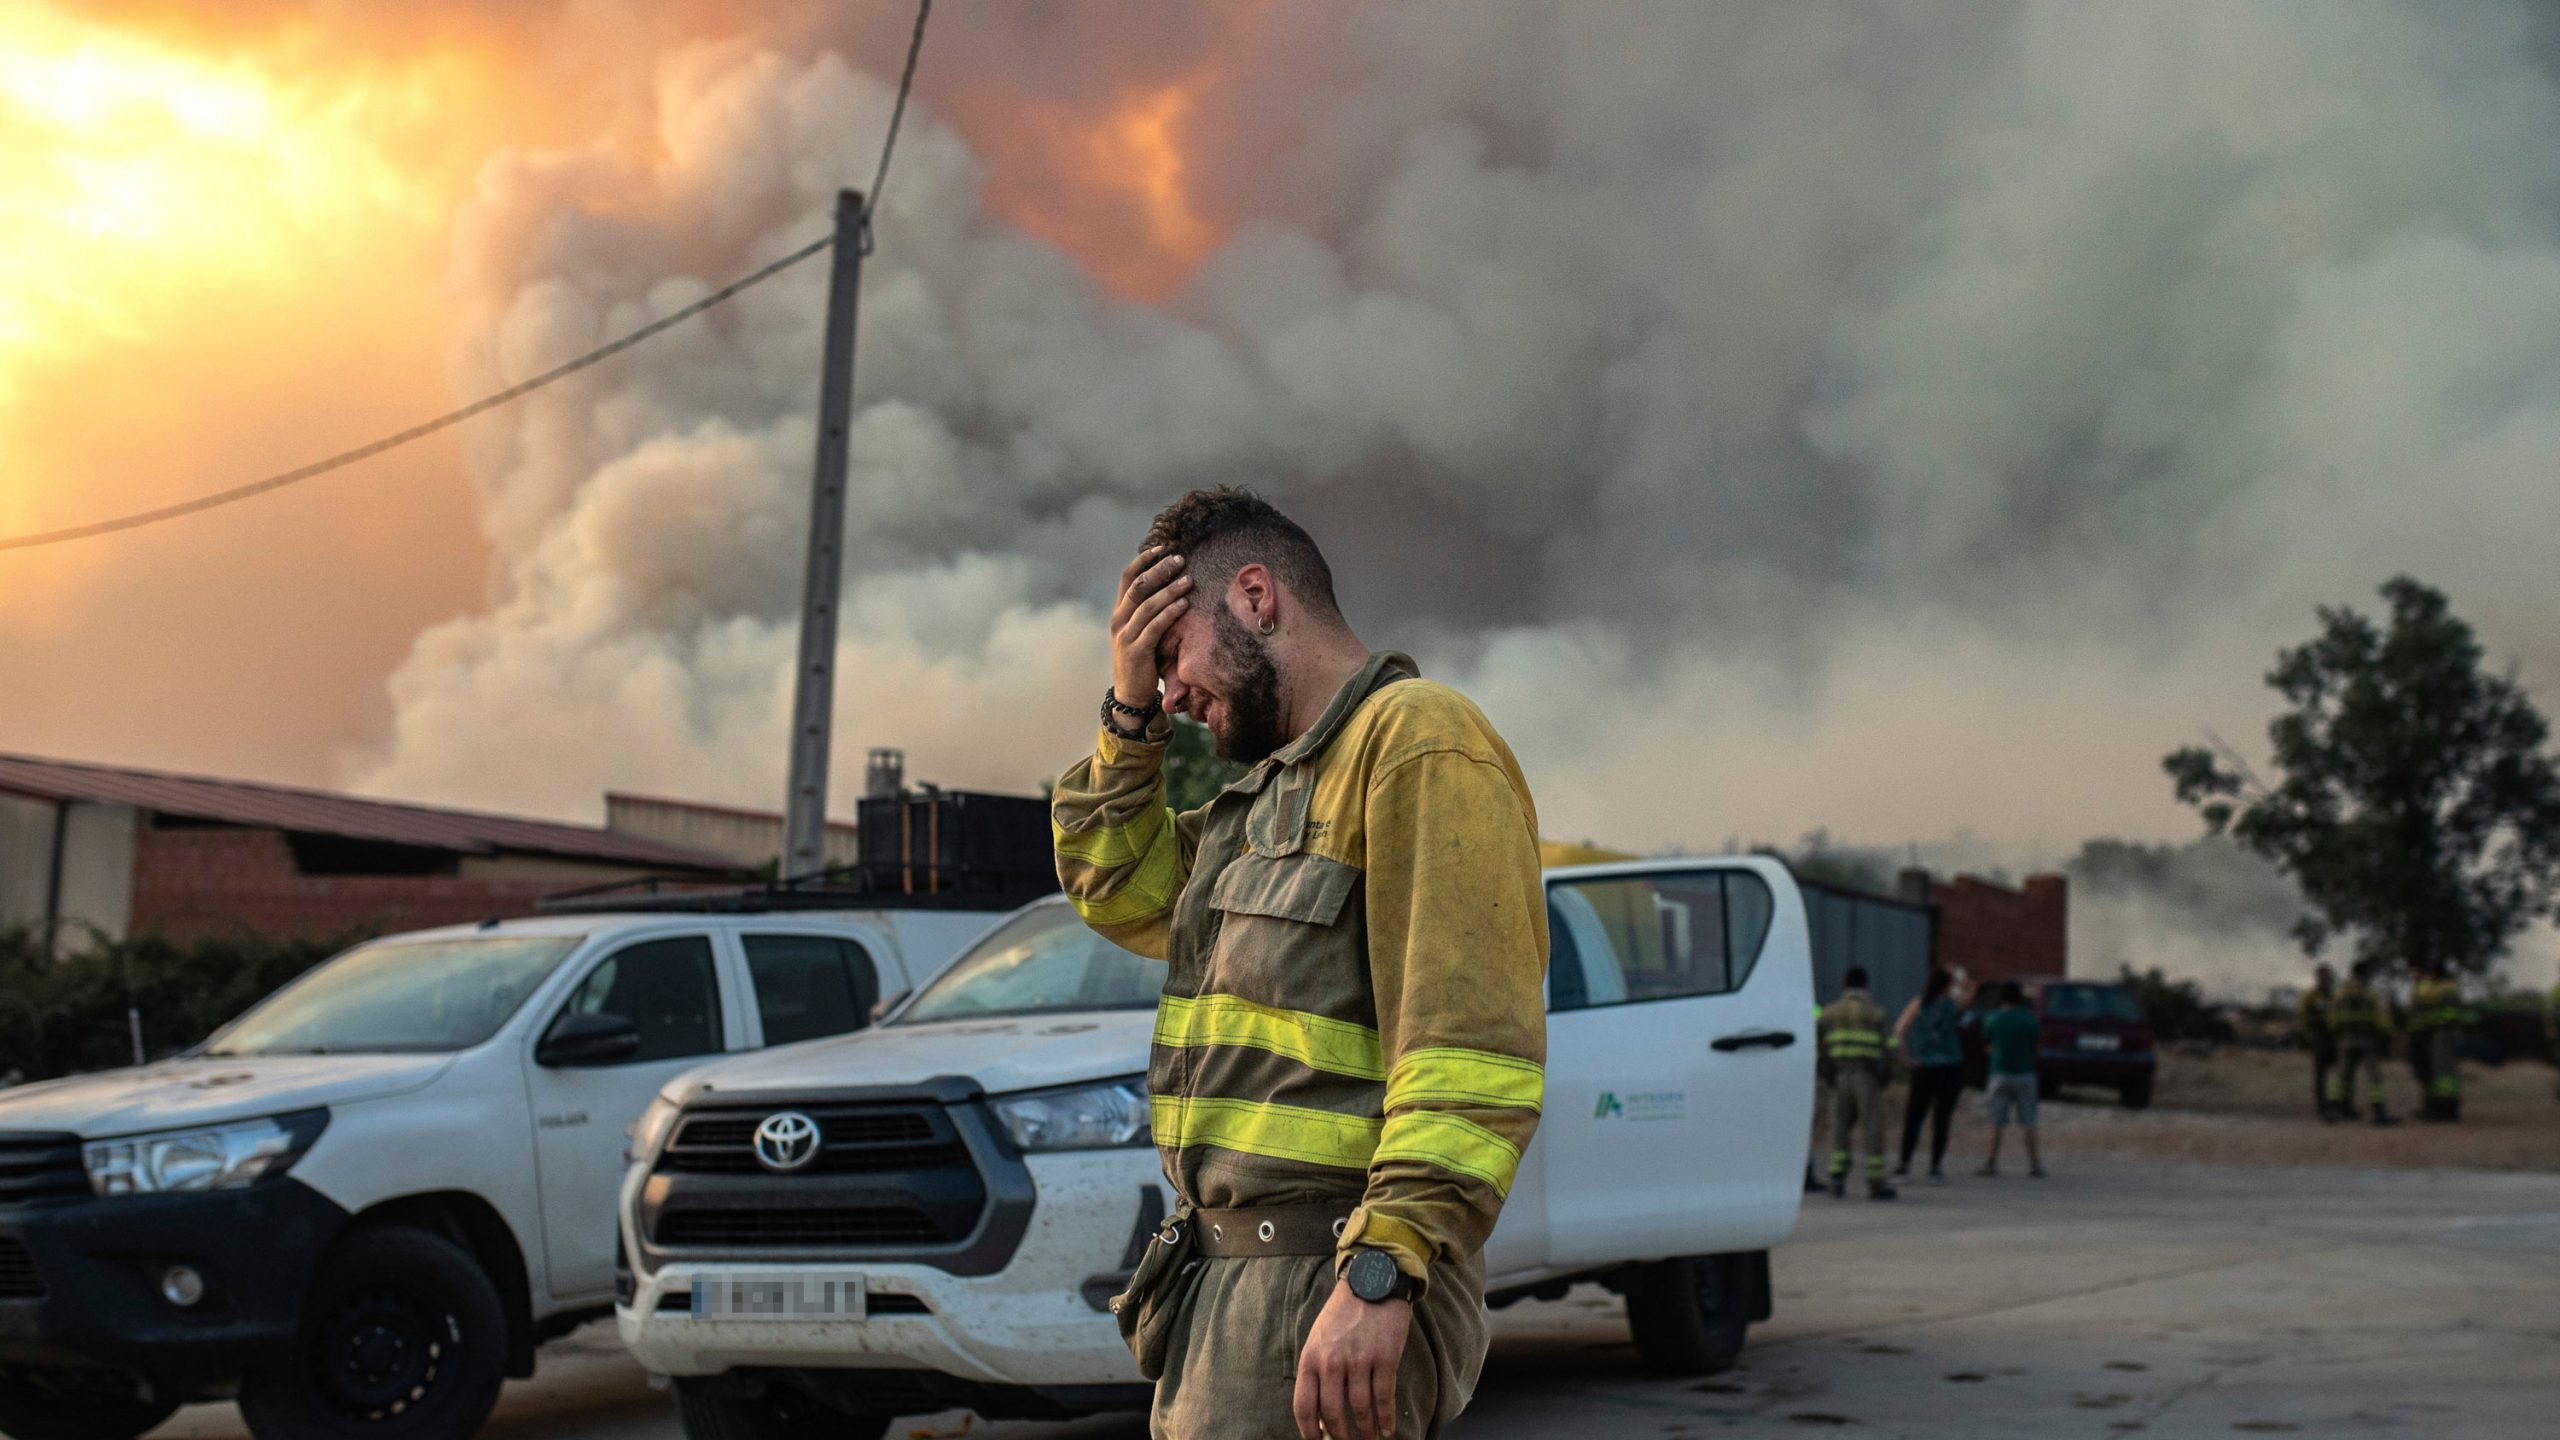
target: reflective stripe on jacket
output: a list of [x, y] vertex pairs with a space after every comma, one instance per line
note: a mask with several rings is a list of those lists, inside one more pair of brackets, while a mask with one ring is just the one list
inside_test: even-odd
[[2351, 979], [2341, 984], [2329, 1009], [2330, 1022], [2340, 1036], [2357, 1036], [2388, 1035], [2392, 1028], [2388, 1013], [2367, 985], [2361, 980]]
[[1821, 1010], [1816, 1027], [1821, 1056], [1837, 1064], [1855, 1063], [1880, 1066], [1885, 1054], [1887, 1021], [1882, 1010], [1864, 989], [1852, 988]]
[[1053, 792], [1053, 833], [1062, 888], [1091, 927], [1129, 949], [1170, 962], [1149, 1067], [1151, 1121], [1167, 1173], [1189, 1203], [1215, 1207], [1324, 1202], [1355, 1204], [1341, 1246], [1387, 1249], [1409, 1275], [1481, 1250], [1537, 1124], [1543, 1087], [1546, 920], [1534, 810], [1516, 759], [1475, 706], [1453, 690], [1418, 679], [1410, 659], [1381, 652], [1342, 690], [1317, 723], [1199, 810], [1177, 816], [1163, 802], [1164, 720], [1140, 743], [1102, 733], [1096, 754], [1066, 773]]
[[2468, 1009], [2462, 1004], [2459, 983], [2450, 979], [2422, 979], [2412, 989], [2409, 1028], [2414, 1031], [2466, 1025], [2470, 1019]]
[[2331, 1017], [2333, 994], [2314, 988], [2304, 991], [2298, 1006], [2298, 1023], [2306, 1038], [2316, 1041], [2330, 1038], [2332, 1022]]

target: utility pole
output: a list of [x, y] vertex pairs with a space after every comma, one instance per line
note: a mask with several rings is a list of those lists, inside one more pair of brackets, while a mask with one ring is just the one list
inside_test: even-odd
[[826, 869], [825, 840], [835, 650], [858, 295], [862, 260], [870, 245], [863, 196], [849, 189], [839, 191], [824, 345], [816, 455], [788, 785], [785, 848], [779, 875], [784, 882], [815, 875]]

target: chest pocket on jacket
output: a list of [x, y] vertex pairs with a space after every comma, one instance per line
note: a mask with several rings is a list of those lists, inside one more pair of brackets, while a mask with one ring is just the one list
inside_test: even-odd
[[1219, 913], [1219, 932], [1207, 986], [1267, 1005], [1341, 1015], [1347, 989], [1355, 988], [1366, 1010], [1367, 972], [1361, 945], [1361, 907], [1355, 899], [1362, 873], [1355, 867], [1310, 852], [1271, 857], [1248, 850], [1227, 865], [1214, 884], [1210, 903]]

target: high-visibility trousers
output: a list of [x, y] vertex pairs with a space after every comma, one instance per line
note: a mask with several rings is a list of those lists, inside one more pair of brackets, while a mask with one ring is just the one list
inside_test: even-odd
[[2456, 1025], [2439, 1025], [2429, 1036], [2430, 1059], [2428, 1085], [2428, 1097], [2437, 1100], [2458, 1100], [2462, 1093], [2459, 1050], [2462, 1029]]
[[2333, 1105], [2345, 1106], [2354, 1091], [2359, 1071], [2363, 1077], [2365, 1102], [2370, 1106], [2384, 1103], [2383, 1058], [2384, 1047], [2378, 1037], [2369, 1033], [2351, 1033], [2339, 1037], [2339, 1064], [2328, 1073], [2328, 1098]]
[[1850, 1167], [1853, 1129], [1863, 1150], [1866, 1173], [1870, 1180], [1881, 1180], [1886, 1172], [1884, 1107], [1881, 1098], [1882, 1082], [1878, 1068], [1862, 1064], [1838, 1065], [1832, 1087], [1833, 1140], [1829, 1173], [1835, 1177], [1846, 1175]]

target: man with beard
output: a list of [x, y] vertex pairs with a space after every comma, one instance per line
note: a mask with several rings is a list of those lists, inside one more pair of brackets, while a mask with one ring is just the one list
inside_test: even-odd
[[[1154, 1139], [1180, 1202], [1114, 1309], [1155, 1391], [1152, 1432], [1172, 1440], [1376, 1440], [1437, 1435], [1471, 1395], [1488, 1346], [1481, 1253], [1537, 1121], [1542, 1092], [1545, 919], [1533, 806], [1515, 758], [1477, 708], [1394, 652], [1370, 653], [1339, 613], [1327, 564], [1307, 533], [1257, 496], [1224, 488], [1191, 493], [1163, 512], [1120, 579], [1099, 749], [1057, 784], [1052, 814], [1061, 883], [1087, 924], [1128, 949], [1169, 961], [1148, 1073]], [[1253, 768], [1203, 808], [1176, 816], [1163, 800], [1168, 711], [1205, 724], [1222, 755]]]

